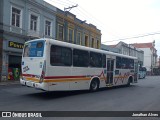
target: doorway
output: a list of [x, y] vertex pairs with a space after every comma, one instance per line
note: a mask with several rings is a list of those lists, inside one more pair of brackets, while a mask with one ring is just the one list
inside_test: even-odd
[[114, 59], [109, 59], [111, 58], [107, 59], [107, 79], [106, 84], [113, 84], [113, 80], [114, 70]]

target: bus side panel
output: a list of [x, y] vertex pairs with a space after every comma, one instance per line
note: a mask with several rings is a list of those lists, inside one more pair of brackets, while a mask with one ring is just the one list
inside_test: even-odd
[[[88, 68], [77, 67], [73, 67], [72, 71], [72, 75], [79, 76], [83, 76], [79, 78], [75, 81], [70, 82], [70, 89], [72, 90], [76, 90], [81, 89], [79, 90], [88, 89], [90, 88], [90, 83], [92, 79], [92, 78], [97, 77], [101, 78], [101, 77], [105, 77], [103, 75], [101, 76], [102, 72], [103, 72], [103, 68], [92, 68], [88, 67]], [[101, 86], [105, 86], [105, 84], [103, 85], [100, 84], [100, 88]], [[103, 83], [104, 81], [104, 79], [106, 78], [103, 78]], [[101, 81], [100, 82], [101, 84]]]
[[69, 80], [68, 76], [71, 76], [71, 67], [57, 66], [48, 66], [47, 69], [48, 69], [47, 72], [47, 78], [48, 76], [47, 82], [48, 80], [49, 89], [50, 91], [55, 90], [69, 90], [69, 84], [70, 78]]
[[119, 74], [115, 75], [114, 77], [113, 84], [114, 86], [123, 85], [127, 84], [130, 73], [129, 75], [130, 71], [130, 69], [119, 69]]

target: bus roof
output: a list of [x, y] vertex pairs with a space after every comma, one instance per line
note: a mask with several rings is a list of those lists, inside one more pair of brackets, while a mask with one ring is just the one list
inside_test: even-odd
[[39, 38], [41, 39], [36, 39], [25, 42], [27, 43], [32, 41], [45, 40], [50, 43], [53, 44], [62, 46], [67, 47], [78, 49], [89, 51], [96, 52], [104, 54], [113, 55], [117, 56], [122, 57], [133, 59], [137, 59], [137, 57], [129, 56], [118, 53], [116, 53], [112, 52], [99, 49], [92, 48], [84, 46], [79, 45], [66, 42], [63, 42], [58, 40], [46, 38]]

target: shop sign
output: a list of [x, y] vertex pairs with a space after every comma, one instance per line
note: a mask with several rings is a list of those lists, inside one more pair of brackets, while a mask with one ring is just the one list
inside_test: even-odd
[[24, 45], [24, 44], [11, 41], [10, 40], [8, 46], [14, 48], [23, 49]]

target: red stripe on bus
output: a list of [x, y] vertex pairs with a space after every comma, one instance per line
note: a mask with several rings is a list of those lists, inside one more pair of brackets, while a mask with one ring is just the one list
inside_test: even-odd
[[85, 76], [47, 76], [43, 78], [46, 79], [54, 79], [67, 78], [76, 78], [87, 77]]
[[[44, 79], [54, 79], [67, 78], [76, 78], [87, 77], [85, 76], [45, 76]], [[22, 74], [22, 76], [31, 77], [35, 77], [37, 75], [29, 74]]]
[[35, 77], [37, 75], [29, 74], [22, 74], [22, 76], [31, 77]]

